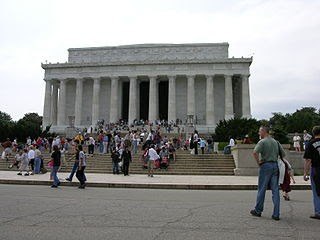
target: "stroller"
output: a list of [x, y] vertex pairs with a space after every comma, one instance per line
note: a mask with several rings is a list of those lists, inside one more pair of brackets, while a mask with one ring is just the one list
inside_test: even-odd
[[164, 157], [166, 158], [162, 158], [160, 165], [160, 168], [163, 169], [167, 169], [169, 165], [169, 161], [168, 158]]

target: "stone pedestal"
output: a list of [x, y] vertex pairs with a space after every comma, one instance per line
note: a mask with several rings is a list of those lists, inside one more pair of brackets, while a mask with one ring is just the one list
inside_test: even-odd
[[[236, 168], [234, 170], [235, 175], [244, 176], [257, 176], [258, 174], [259, 168], [253, 156], [253, 152], [255, 145], [256, 144], [238, 144], [232, 148], [231, 151], [234, 158]], [[288, 150], [290, 146], [288, 145], [282, 145], [289, 159], [290, 155]]]

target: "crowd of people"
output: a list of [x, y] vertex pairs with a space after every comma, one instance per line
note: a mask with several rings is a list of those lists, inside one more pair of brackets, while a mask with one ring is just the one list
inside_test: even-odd
[[[148, 177], [153, 177], [155, 168], [168, 168], [169, 164], [176, 162], [176, 149], [189, 150], [191, 154], [196, 154], [213, 151], [213, 138], [204, 139], [199, 137], [197, 130], [187, 139], [177, 137], [170, 139], [165, 135], [161, 133], [160, 126], [155, 129], [150, 127], [149, 132], [145, 128], [129, 130], [124, 134], [120, 125], [111, 125], [106, 129], [100, 131], [96, 138], [88, 136], [86, 132], [80, 132], [72, 139], [56, 137], [43, 138], [39, 137], [33, 140], [29, 137], [24, 144], [19, 144], [15, 138], [12, 142], [8, 139], [1, 144], [4, 149], [1, 157], [8, 162], [11, 155], [15, 155], [8, 168], [18, 168], [18, 175], [28, 176], [47, 172], [47, 168], [51, 168], [50, 177], [53, 183], [51, 187], [56, 189], [60, 184], [58, 173], [62, 166], [66, 165], [66, 154], [71, 150], [74, 161], [71, 171], [66, 180], [71, 182], [75, 174], [79, 182], [79, 188], [84, 189], [86, 185], [85, 169], [87, 164], [87, 157], [98, 151], [99, 155], [111, 153], [112, 169], [113, 174], [118, 174], [122, 172], [124, 176], [128, 176], [133, 154], [140, 154], [143, 168], [148, 169]], [[259, 166], [259, 173], [258, 190], [256, 206], [250, 213], [255, 216], [261, 216], [263, 209], [265, 192], [268, 186], [272, 189], [274, 208], [272, 219], [280, 220], [279, 190], [278, 183], [283, 193], [283, 199], [290, 201], [289, 193], [291, 190], [290, 183], [295, 181], [292, 168], [289, 161], [285, 159], [285, 153], [282, 147], [272, 136], [267, 127], [260, 127], [259, 134], [261, 139], [255, 147], [253, 155]], [[304, 156], [305, 161], [304, 172], [304, 179], [309, 181], [309, 168], [315, 210], [315, 214], [310, 217], [320, 220], [320, 126], [313, 128], [313, 137], [305, 131], [303, 136]], [[296, 133], [293, 139], [295, 151], [301, 151], [300, 146], [301, 137]], [[223, 151], [227, 154], [236, 143], [231, 136], [229, 143]], [[51, 152], [50, 161], [46, 164], [42, 154], [46, 151]], [[245, 136], [243, 143], [252, 143], [249, 137]], [[83, 149], [86, 145], [87, 152]]]

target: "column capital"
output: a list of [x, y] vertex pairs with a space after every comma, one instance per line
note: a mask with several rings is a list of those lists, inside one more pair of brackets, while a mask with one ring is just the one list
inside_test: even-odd
[[137, 80], [138, 78], [138, 76], [128, 76], [129, 80], [133, 79]]
[[151, 75], [153, 76], [148, 76], [149, 80], [154, 79], [155, 79], [156, 81], [157, 77], [156, 75]]
[[224, 74], [224, 77], [227, 78], [232, 78], [233, 76], [233, 74]]
[[187, 77], [186, 75], [187, 79], [195, 79], [195, 75], [187, 75]]
[[65, 78], [61, 78], [63, 79], [59, 79], [60, 85], [61, 83], [65, 84], [71, 79]]
[[119, 80], [119, 76], [111, 76], [110, 79], [113, 80]]
[[100, 77], [98, 78], [92, 78], [95, 85], [96, 84], [100, 84], [101, 78]]
[[177, 76], [175, 75], [167, 75], [168, 79], [171, 80], [176, 80]]
[[214, 78], [216, 74], [208, 74], [204, 76], [208, 79], [211, 78], [213, 79]]

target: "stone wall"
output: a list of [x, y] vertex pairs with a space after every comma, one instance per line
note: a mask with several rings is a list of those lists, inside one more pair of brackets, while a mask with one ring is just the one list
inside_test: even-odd
[[[234, 171], [235, 175], [246, 176], [256, 176], [258, 175], [258, 171], [259, 169], [252, 155], [255, 144], [237, 144], [236, 146], [232, 148], [232, 154], [234, 158], [235, 164], [236, 167]], [[289, 145], [282, 145], [285, 150], [286, 154], [286, 158], [290, 163], [291, 164], [293, 169], [294, 169], [294, 173], [299, 175], [303, 174], [303, 154], [290, 151], [289, 150]]]

